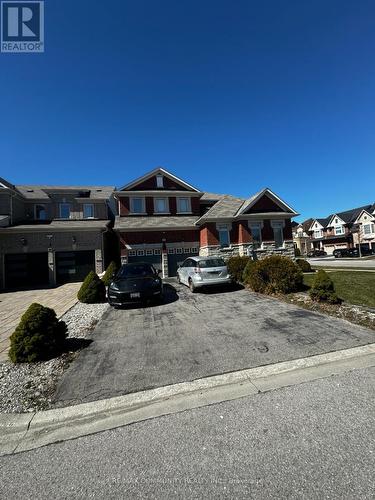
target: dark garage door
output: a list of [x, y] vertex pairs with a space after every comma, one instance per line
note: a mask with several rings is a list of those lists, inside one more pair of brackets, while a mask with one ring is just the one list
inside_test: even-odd
[[128, 263], [143, 262], [153, 265], [156, 270], [162, 270], [161, 261], [161, 251], [158, 249], [154, 250], [150, 249], [145, 251], [141, 250], [135, 251], [130, 251], [128, 257]]
[[62, 284], [70, 282], [76, 282], [83, 281], [89, 272], [95, 269], [95, 252], [91, 250], [89, 251], [56, 252], [56, 278], [57, 284]]
[[5, 286], [8, 288], [29, 288], [48, 285], [49, 281], [48, 259], [48, 255], [47, 251], [42, 253], [37, 253], [11, 254], [5, 255]]
[[197, 256], [199, 253], [198, 249], [193, 248], [191, 249], [181, 249], [177, 248], [175, 249], [168, 249], [168, 271], [169, 277], [174, 277], [177, 273], [177, 269], [186, 259], [190, 257]]

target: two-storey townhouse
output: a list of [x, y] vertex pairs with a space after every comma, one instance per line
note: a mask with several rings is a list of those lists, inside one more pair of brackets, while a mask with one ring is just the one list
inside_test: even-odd
[[103, 260], [103, 234], [108, 231], [107, 226], [114, 217], [115, 206], [113, 196], [114, 187], [104, 186], [72, 186], [14, 185], [0, 178], [0, 288], [44, 286], [82, 280], [89, 271], [95, 268], [97, 272], [102, 272], [105, 264]]
[[177, 268], [187, 257], [197, 255], [220, 255], [227, 257], [234, 255], [251, 255], [258, 258], [274, 253], [294, 257], [291, 218], [298, 214], [274, 193], [270, 189], [266, 188], [247, 199], [226, 195], [220, 195], [204, 192], [160, 167], [127, 184], [114, 193], [118, 203], [118, 215], [115, 222], [115, 230], [119, 235], [122, 262], [147, 261], [163, 271], [163, 276], [175, 276]]
[[[313, 219], [308, 230], [311, 240], [314, 249], [324, 250], [330, 256], [335, 249], [341, 249], [358, 247], [360, 238], [362, 247], [373, 248], [374, 230], [374, 215], [375, 203], [340, 212], [331, 214], [325, 218]], [[366, 230], [366, 236], [363, 235]]]

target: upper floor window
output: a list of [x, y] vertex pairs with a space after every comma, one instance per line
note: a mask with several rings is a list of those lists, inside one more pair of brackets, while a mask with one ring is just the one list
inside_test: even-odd
[[319, 230], [315, 230], [314, 233], [314, 238], [321, 238], [323, 235], [322, 230], [318, 229]]
[[168, 199], [166, 198], [155, 198], [154, 201], [154, 212], [157, 213], [168, 213]]
[[142, 214], [140, 213], [145, 213], [145, 199], [141, 197], [132, 197], [134, 198], [130, 198], [130, 211], [133, 213], [137, 213]]
[[60, 208], [60, 218], [67, 219], [71, 218], [70, 217], [70, 215], [71, 207], [69, 203], [60, 203], [59, 210]]
[[40, 204], [36, 205], [35, 206], [35, 219], [38, 220], [46, 220], [47, 216], [46, 209], [44, 205], [38, 205]]
[[217, 227], [219, 238], [219, 242], [221, 247], [229, 247], [230, 245], [230, 232], [229, 230], [230, 228], [228, 224], [218, 224]]
[[190, 213], [191, 211], [191, 205], [190, 198], [177, 198], [177, 209], [178, 213]]
[[278, 248], [282, 247], [284, 242], [283, 233], [283, 223], [281, 222], [272, 222], [272, 226], [274, 235], [275, 247]]
[[366, 235], [373, 234], [375, 231], [375, 225], [371, 223], [367, 224], [364, 224], [363, 227], [363, 233]]
[[338, 225], [340, 226], [335, 226], [335, 235], [340, 235], [344, 234], [344, 229], [342, 225]]
[[253, 243], [256, 247], [260, 247], [262, 244], [261, 224], [262, 223], [251, 223], [250, 226]]
[[163, 175], [158, 175], [156, 176], [157, 186], [159, 188], [163, 188], [164, 186], [164, 180]]
[[86, 218], [94, 218], [94, 205], [92, 204], [84, 204], [83, 207], [83, 217]]

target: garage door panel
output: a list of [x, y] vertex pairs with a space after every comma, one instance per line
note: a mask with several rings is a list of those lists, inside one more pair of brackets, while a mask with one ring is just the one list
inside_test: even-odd
[[28, 288], [48, 285], [49, 281], [48, 256], [48, 252], [43, 252], [39, 253], [11, 254], [5, 255], [5, 286], [8, 288]]
[[76, 282], [83, 281], [90, 271], [95, 270], [95, 253], [93, 249], [89, 251], [56, 252], [56, 280], [58, 284], [62, 284], [70, 282]]

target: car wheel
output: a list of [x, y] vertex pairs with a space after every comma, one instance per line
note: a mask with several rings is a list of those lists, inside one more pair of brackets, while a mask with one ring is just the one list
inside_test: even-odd
[[196, 288], [192, 280], [190, 278], [189, 283], [189, 287], [191, 292], [194, 293], [196, 292]]

